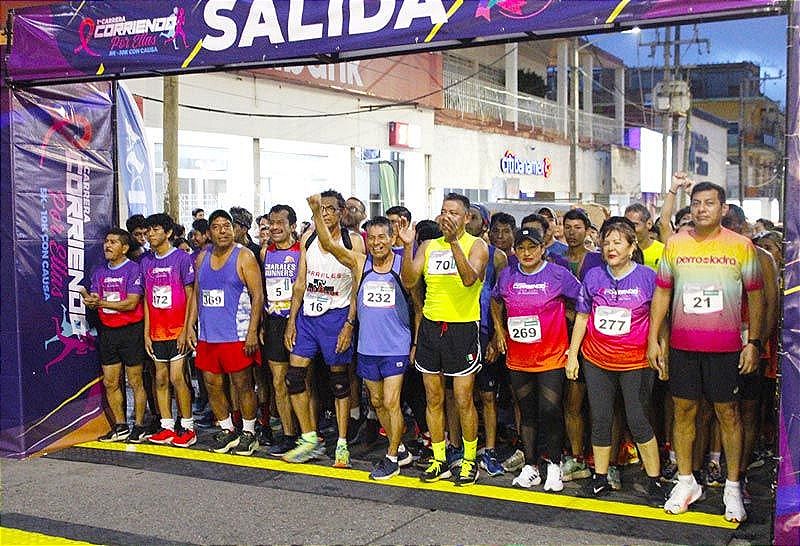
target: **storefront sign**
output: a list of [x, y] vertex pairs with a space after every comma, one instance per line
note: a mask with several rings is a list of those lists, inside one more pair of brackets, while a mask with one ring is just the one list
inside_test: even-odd
[[552, 165], [551, 160], [547, 157], [540, 160], [529, 160], [518, 158], [510, 151], [506, 151], [500, 162], [500, 169], [503, 174], [523, 175], [542, 176], [546, 178], [550, 177], [552, 170]]

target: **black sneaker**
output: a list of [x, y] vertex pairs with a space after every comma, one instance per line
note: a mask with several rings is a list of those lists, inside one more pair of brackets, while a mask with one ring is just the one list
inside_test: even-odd
[[479, 475], [479, 467], [476, 460], [463, 459], [460, 466], [460, 471], [455, 480], [455, 485], [460, 486], [469, 486], [475, 484]]
[[434, 482], [451, 477], [451, 472], [445, 461], [441, 461], [434, 459], [432, 459], [427, 469], [423, 473], [420, 479], [424, 482]]
[[148, 433], [147, 427], [134, 424], [131, 430], [127, 440], [130, 443], [138, 444], [143, 442], [147, 439]]
[[363, 418], [355, 419], [349, 416], [347, 427], [347, 434], [346, 436], [348, 443], [356, 443], [361, 431], [362, 426], [366, 423], [366, 419], [362, 417]]
[[650, 506], [662, 508], [668, 496], [667, 491], [663, 486], [659, 478], [648, 478], [648, 483], [646, 489], [647, 501]]
[[379, 429], [380, 427], [376, 419], [367, 418], [362, 427], [359, 437], [360, 442], [367, 446], [371, 445], [377, 441], [379, 434]]
[[256, 435], [257, 440], [260, 447], [267, 447], [272, 445], [273, 441], [272, 431], [270, 427], [262, 425], [258, 425]]
[[210, 446], [210, 450], [217, 453], [226, 453], [239, 444], [240, 438], [238, 433], [232, 430], [223, 429], [213, 436], [213, 440]]
[[612, 490], [606, 476], [601, 477], [596, 475], [592, 479], [584, 484], [580, 492], [580, 496], [586, 498], [596, 498], [608, 495]]
[[98, 438], [98, 441], [103, 442], [113, 442], [122, 441], [126, 440], [129, 436], [131, 432], [128, 424], [123, 423], [114, 425], [110, 431], [106, 434]]
[[295, 447], [297, 440], [297, 436], [290, 436], [284, 435], [276, 442], [274, 442], [268, 450], [268, 454], [272, 456], [280, 457]]
[[200, 428], [204, 429], [207, 428], [211, 428], [215, 426], [215, 419], [213, 413], [209, 411], [203, 415], [198, 419], [195, 419], [194, 423], [196, 428]]
[[237, 455], [248, 456], [252, 455], [259, 447], [259, 443], [254, 434], [248, 431], [243, 431], [239, 436], [238, 445], [233, 449], [233, 453]]

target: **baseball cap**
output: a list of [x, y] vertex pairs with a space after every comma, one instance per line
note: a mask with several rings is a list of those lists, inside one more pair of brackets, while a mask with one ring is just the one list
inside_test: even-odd
[[516, 231], [514, 242], [515, 247], [522, 243], [523, 241], [528, 240], [532, 242], [537, 245], [543, 244], [543, 238], [541, 233], [539, 230], [530, 228], [522, 228]]
[[477, 203], [471, 203], [470, 207], [478, 211], [482, 219], [483, 225], [484, 227], [488, 227], [490, 223], [490, 213], [488, 209], [484, 205]]

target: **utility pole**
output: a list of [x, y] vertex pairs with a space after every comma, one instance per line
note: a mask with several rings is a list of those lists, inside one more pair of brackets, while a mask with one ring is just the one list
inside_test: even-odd
[[176, 222], [180, 222], [179, 182], [178, 175], [178, 133], [179, 119], [178, 76], [164, 76], [163, 81], [163, 125], [163, 171], [166, 178], [166, 190], [164, 198], [164, 209]]
[[572, 114], [572, 128], [570, 138], [570, 176], [569, 193], [570, 201], [574, 202], [578, 199], [577, 184], [577, 175], [579, 135], [579, 82], [578, 78], [579, 70], [579, 57], [580, 45], [578, 37], [573, 39], [572, 48], [572, 61], [570, 69], [571, 82]]

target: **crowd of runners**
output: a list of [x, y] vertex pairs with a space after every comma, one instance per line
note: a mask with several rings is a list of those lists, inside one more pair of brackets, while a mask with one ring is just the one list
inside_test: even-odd
[[[94, 269], [84, 302], [99, 315], [99, 355], [112, 429], [99, 440], [193, 446], [200, 427], [213, 428], [206, 445], [215, 452], [250, 456], [258, 450], [295, 464], [325, 457], [325, 433], [335, 432], [334, 467], [350, 467], [350, 446], [386, 436], [388, 447], [369, 475], [375, 480], [388, 480], [413, 463], [424, 482], [451, 479], [459, 487], [514, 471], [513, 486], [559, 492], [569, 480], [584, 480], [580, 494], [599, 498], [621, 488], [619, 465], [641, 462], [647, 502], [678, 515], [703, 496], [703, 486], [722, 487], [726, 520], [744, 522], [748, 498], [745, 475], [772, 448], [781, 236], [766, 219], [750, 226], [740, 208], [726, 202], [724, 189], [707, 181], [694, 184], [681, 173], [675, 175], [657, 223], [640, 203], [596, 226], [578, 206], [561, 215], [547, 206], [518, 221], [508, 213], [490, 211], [458, 194], [445, 195], [438, 218], [414, 222], [408, 209], [398, 205], [367, 221], [364, 203], [331, 190], [307, 198], [312, 221], [300, 227], [293, 207], [278, 204], [256, 220], [260, 240], [251, 240], [252, 215], [244, 208], [196, 212], [189, 235], [166, 214], [130, 217], [126, 227], [109, 229], [103, 247], [105, 261]], [[133, 394], [133, 425], [127, 419], [125, 382]], [[690, 197], [690, 206], [675, 212], [677, 196], [683, 189]]]

